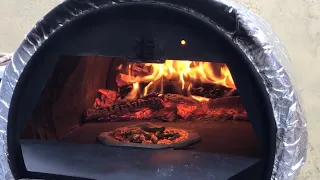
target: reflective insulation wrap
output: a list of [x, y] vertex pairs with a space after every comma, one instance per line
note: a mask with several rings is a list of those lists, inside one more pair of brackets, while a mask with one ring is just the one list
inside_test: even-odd
[[[9, 62], [11, 59], [13, 54], [11, 53], [6, 53], [0, 52], [0, 66], [6, 66]], [[2, 77], [1, 75], [0, 77]]]
[[[6, 67], [0, 87], [0, 127], [1, 139], [0, 158], [1, 166], [0, 179], [13, 179], [7, 158], [7, 122], [11, 99], [17, 82], [24, 68], [37, 49], [58, 29], [62, 27], [74, 18], [82, 14], [104, 6], [111, 6], [118, 3], [139, 2], [143, 1], [168, 5], [193, 13], [197, 16], [207, 19], [220, 30], [226, 34], [232, 41], [240, 47], [254, 66], [257, 72], [261, 77], [268, 93], [272, 107], [277, 129], [276, 140], [276, 152], [272, 175], [272, 180], [293, 180], [304, 163], [306, 159], [307, 139], [307, 129], [304, 115], [300, 105], [299, 98], [293, 86], [286, 68], [287, 68], [290, 61], [281, 42], [277, 36], [272, 32], [271, 28], [267, 23], [244, 7], [232, 1], [226, 0], [207, 0], [213, 3], [225, 4], [228, 8], [224, 9], [227, 15], [236, 13], [237, 22], [236, 27], [245, 31], [251, 39], [244, 39], [235, 32], [231, 33], [223, 27], [213, 22], [203, 14], [184, 6], [169, 3], [165, 0], [106, 0], [102, 3], [95, 0], [66, 0], [58, 8], [62, 15], [54, 21], [56, 23], [47, 24], [45, 18], [38, 22], [37, 24], [26, 37], [19, 48], [14, 54], [12, 60]], [[49, 31], [41, 26], [52, 27]], [[72, 5], [80, 5], [73, 8]]]
[[2, 79], [3, 75], [5, 69], [7, 64], [11, 61], [13, 53], [6, 53], [0, 52], [0, 79]]

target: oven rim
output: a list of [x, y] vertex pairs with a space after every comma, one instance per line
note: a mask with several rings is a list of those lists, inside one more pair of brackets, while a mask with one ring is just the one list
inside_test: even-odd
[[[15, 123], [17, 123], [17, 120], [14, 120], [17, 116], [15, 112], [15, 106], [19, 100], [19, 95], [23, 94], [18, 92], [23, 90], [18, 88], [22, 84], [19, 80], [13, 94], [12, 97], [11, 105], [13, 105], [9, 112], [7, 141], [8, 145], [8, 153], [9, 153], [8, 157], [10, 164], [11, 170], [15, 177], [22, 177], [21, 174], [30, 174], [26, 169], [24, 164], [23, 159], [21, 148], [18, 138], [20, 137], [12, 134], [17, 134], [17, 130], [9, 127], [16, 127]], [[239, 47], [226, 36], [222, 31], [218, 30], [214, 25], [210, 23], [213, 29], [216, 29], [215, 33], [219, 33], [223, 36], [225, 40], [229, 41], [230, 44], [234, 45], [234, 48], [243, 53], [243, 59], [247, 59], [246, 63], [251, 67], [252, 71], [251, 73], [255, 74], [257, 79], [261, 79], [251, 63], [248, 58]], [[48, 19], [55, 18], [55, 13], [59, 13], [59, 7], [63, 5], [68, 5], [68, 2], [72, 5], [70, 1], [67, 1], [62, 4], [50, 12], [44, 19]], [[275, 139], [276, 130], [275, 125], [275, 121], [273, 117], [270, 123], [269, 130], [271, 135], [270, 139]], [[270, 176], [266, 175], [265, 177], [270, 177], [272, 168], [274, 155], [274, 151], [273, 146], [275, 146], [275, 141], [271, 140], [269, 141], [271, 146], [269, 151], [272, 159], [272, 166], [270, 163], [269, 167], [271, 168], [270, 172]], [[41, 46], [45, 46], [45, 42], [39, 46], [35, 53], [31, 55], [27, 61], [32, 60], [33, 57], [37, 55], [37, 51], [41, 51]], [[38, 32], [33, 29], [29, 34], [31, 36], [38, 33]], [[269, 103], [270, 100], [266, 91], [265, 92], [265, 98]], [[269, 105], [270, 114], [271, 112], [273, 116], [273, 112], [271, 106], [271, 102]], [[23, 49], [24, 44], [23, 42], [17, 51]], [[47, 41], [49, 41], [56, 32], [52, 33]], [[20, 77], [26, 78], [23, 73]], [[143, 3], [150, 3], [148, 2], [140, 2]], [[257, 80], [258, 82], [263, 80]], [[129, 5], [128, 1], [126, 4]], [[137, 4], [136, 2], [132, 4]], [[58, 28], [57, 32], [60, 30]], [[264, 87], [260, 89], [265, 89]], [[75, 19], [75, 17], [72, 18]], [[167, 5], [162, 5], [165, 6]], [[27, 70], [28, 66], [26, 69]], [[259, 84], [262, 85], [264, 84]]]

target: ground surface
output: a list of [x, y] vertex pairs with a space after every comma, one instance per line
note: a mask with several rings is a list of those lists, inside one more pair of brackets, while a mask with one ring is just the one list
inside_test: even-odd
[[[255, 12], [259, 14], [270, 23], [275, 31], [286, 45], [292, 60], [292, 67], [296, 81], [296, 88], [300, 90], [304, 101], [304, 107], [306, 111], [309, 128], [309, 150], [307, 162], [303, 169], [302, 173], [298, 179], [301, 180], [317, 180], [320, 176], [320, 142], [319, 138], [320, 134], [319, 127], [320, 129], [320, 80], [319, 76], [320, 58], [320, 0], [236, 0]], [[18, 0], [0, 0], [0, 42], [0, 51], [10, 52], [15, 50], [25, 35], [35, 23], [38, 20], [47, 12], [62, 0], [34, 0], [30, 1]]]

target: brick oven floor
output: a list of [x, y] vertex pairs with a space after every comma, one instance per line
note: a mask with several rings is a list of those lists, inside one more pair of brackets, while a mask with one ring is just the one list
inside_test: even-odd
[[[201, 142], [195, 144], [183, 150], [191, 151], [219, 153], [233, 155], [238, 156], [255, 157], [259, 157], [260, 153], [259, 147], [252, 128], [251, 123], [245, 122], [187, 122], [165, 123], [153, 123], [158, 125], [176, 127], [195, 130], [201, 137]], [[98, 135], [100, 132], [113, 130], [120, 127], [131, 125], [144, 122], [145, 121], [132, 121], [130, 122], [121, 122], [101, 123], [97, 123], [87, 124], [77, 129], [71, 133], [63, 140], [65, 141], [78, 143], [83, 144], [94, 144], [99, 143], [97, 140]]]

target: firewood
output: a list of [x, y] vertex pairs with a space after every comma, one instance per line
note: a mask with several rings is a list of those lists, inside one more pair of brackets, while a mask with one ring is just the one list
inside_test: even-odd
[[200, 103], [200, 102], [196, 100], [189, 96], [185, 96], [178, 94], [165, 94], [164, 99], [165, 102], [177, 104], [195, 105], [199, 105]]
[[[101, 100], [105, 100], [106, 97], [107, 100], [114, 101], [115, 101], [119, 95], [117, 91], [115, 91], [107, 89], [99, 89], [98, 92], [102, 94], [101, 96]], [[103, 96], [104, 98], [102, 98]]]
[[[182, 84], [178, 82], [180, 81], [165, 80], [163, 83], [163, 87], [164, 93], [176, 94], [189, 95], [201, 96], [202, 97], [214, 99], [224, 97], [234, 96], [238, 96], [238, 91], [235, 89], [229, 88], [222, 85], [212, 83], [192, 82], [185, 82], [187, 87], [192, 84], [191, 89], [190, 87], [190, 92], [188, 92], [186, 87], [183, 91], [183, 89], [181, 89]], [[119, 93], [123, 99], [125, 97], [132, 91], [133, 86], [132, 84], [128, 84], [118, 87], [119, 91]], [[141, 93], [142, 93], [143, 89], [151, 82], [140, 82], [139, 85]], [[161, 90], [161, 85], [157, 85], [159, 86], [153, 88], [154, 92], [160, 92]]]
[[243, 106], [241, 102], [240, 96], [234, 96], [232, 97], [225, 97], [213, 99], [210, 99], [207, 104], [209, 109], [224, 108], [243, 108]]
[[[125, 84], [127, 85], [123, 85], [119, 87], [118, 86], [118, 91], [120, 95], [121, 98], [123, 98], [127, 97], [132, 90], [133, 88], [133, 84]], [[143, 83], [139, 83], [140, 91], [140, 93], [141, 95], [144, 89], [149, 83], [145, 83], [141, 82]]]
[[[87, 120], [91, 120], [108, 121], [113, 120], [113, 121], [136, 120], [142, 119], [158, 121], [169, 122], [180, 120], [184, 120], [188, 121], [193, 120], [222, 120], [243, 119], [242, 115], [234, 118], [233, 114], [243, 114], [244, 109], [241, 104], [240, 97], [227, 97], [214, 99], [210, 99], [207, 103], [203, 103], [196, 100], [189, 96], [185, 96], [177, 94], [166, 94], [163, 96], [159, 96], [159, 94], [151, 94], [134, 101], [117, 101], [113, 106], [97, 110], [88, 110], [87, 115]], [[159, 98], [162, 103], [159, 104]]]
[[225, 92], [223, 97], [237, 96], [239, 96], [239, 94], [237, 90], [238, 89], [232, 89], [232, 90]]
[[93, 106], [94, 109], [99, 109], [107, 107], [112, 106], [117, 99], [118, 97], [118, 92], [116, 91], [111, 90], [107, 89], [100, 89], [97, 91], [101, 94], [100, 98], [96, 98], [94, 103]]
[[[135, 100], [123, 99], [119, 96], [125, 95], [131, 91], [132, 85], [127, 85], [120, 87], [119, 92], [106, 89], [98, 89], [101, 94], [101, 99], [97, 98], [93, 106], [93, 109], [89, 109], [85, 114], [85, 122], [94, 121], [100, 122], [111, 121], [120, 121], [139, 120], [143, 119], [147, 120], [156, 121], [171, 122], [179, 120], [227, 120], [248, 120], [247, 116], [243, 116], [242, 114], [246, 114], [239, 96], [235, 96], [237, 93], [235, 89], [229, 89], [220, 85], [214, 85], [206, 83], [202, 83], [202, 92], [211, 93], [208, 89], [218, 89], [229, 94], [228, 97], [220, 97], [221, 93], [213, 98], [209, 98], [209, 101], [201, 102], [188, 95], [170, 93], [165, 93], [161, 95], [157, 93], [152, 93]], [[173, 87], [180, 86], [170, 81], [169, 85]], [[175, 91], [167, 87], [166, 88], [169, 92]], [[198, 81], [194, 87], [200, 86]]]
[[[164, 94], [168, 93], [173, 94], [179, 94], [188, 95], [187, 90], [188, 89], [182, 90], [181, 88], [182, 84], [178, 82], [180, 81], [164, 80], [163, 85]], [[123, 98], [127, 96], [132, 90], [133, 88], [133, 84], [125, 84], [127, 85], [123, 85], [118, 88], [119, 93]], [[152, 92], [161, 92], [161, 80], [158, 81], [160, 82], [155, 82], [153, 83], [157, 85], [151, 85], [149, 89]], [[140, 93], [141, 95], [144, 89], [150, 82], [140, 82], [139, 85], [140, 89]], [[189, 84], [188, 82], [185, 84]]]
[[191, 95], [201, 96], [204, 97], [214, 99], [223, 97], [234, 96], [238, 95], [238, 93], [236, 89], [229, 88], [225, 86], [217, 84], [211, 83], [205, 83], [197, 82], [195, 83], [194, 83], [190, 90]]
[[215, 117], [216, 122], [217, 121], [221, 121], [232, 120], [234, 116], [230, 114], [221, 114]]
[[109, 107], [104, 108], [100, 109], [88, 109], [85, 115], [86, 117], [86, 121], [95, 120], [102, 121], [106, 120], [107, 121], [113, 119], [111, 118], [116, 118], [121, 116], [134, 110], [142, 108], [147, 107], [155, 109], [159, 109], [163, 108], [163, 102], [162, 97], [157, 94], [151, 94], [149, 95], [138, 99], [134, 101], [129, 101], [115, 104]]
[[158, 111], [154, 111], [152, 114], [152, 120], [160, 121], [165, 122], [173, 122], [179, 119], [181, 119], [182, 118], [178, 115], [178, 111], [177, 107], [166, 107], [162, 109], [161, 109]]
[[[210, 120], [210, 119], [219, 121], [230, 120], [234, 119], [233, 114], [242, 114], [242, 111], [245, 111], [243, 107], [239, 96], [231, 97], [226, 97], [214, 99], [210, 99], [207, 103], [202, 103], [196, 100], [189, 96], [188, 97], [180, 95], [174, 94], [166, 94], [164, 97], [164, 105], [167, 107], [161, 110], [164, 111], [169, 107], [173, 107], [177, 109], [174, 111], [171, 108], [171, 111], [162, 113], [163, 116], [171, 112], [175, 112], [176, 116], [175, 115], [176, 120], [179, 119], [190, 121], [199, 120]], [[241, 119], [239, 118], [246, 118], [240, 115], [235, 118]]]
[[149, 67], [145, 66], [145, 64], [143, 63], [133, 63], [132, 66], [132, 74], [135, 76], [146, 76], [151, 74], [151, 70], [153, 70]]

